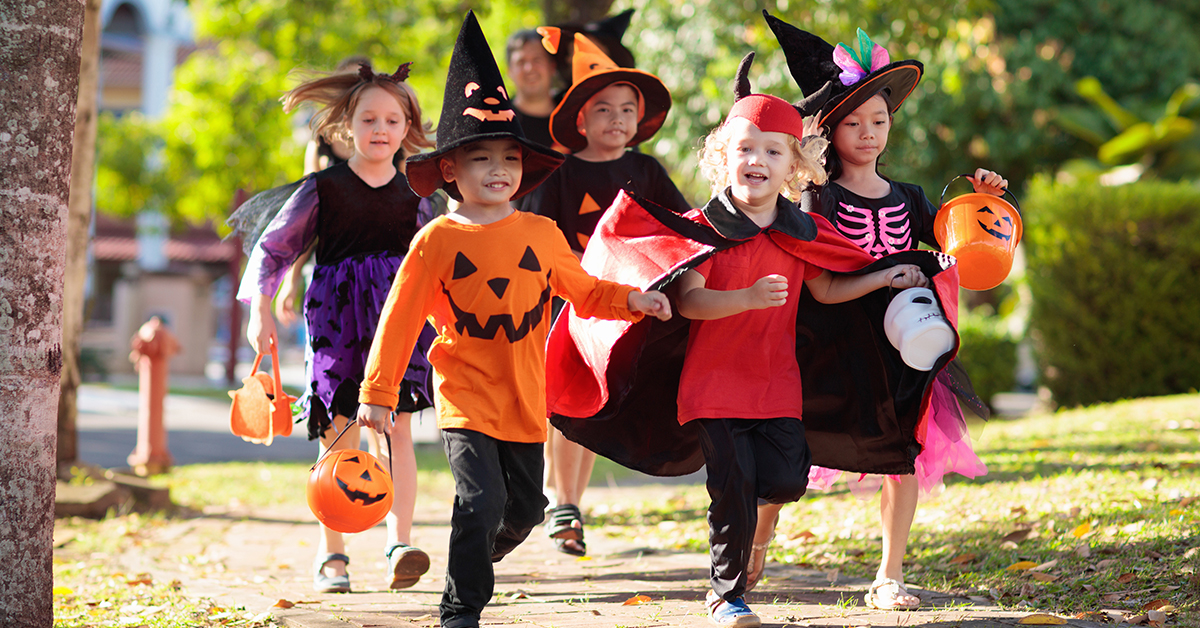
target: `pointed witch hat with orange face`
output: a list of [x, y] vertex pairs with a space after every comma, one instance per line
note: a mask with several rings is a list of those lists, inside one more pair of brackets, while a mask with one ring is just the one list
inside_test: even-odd
[[528, 140], [517, 120], [501, 74], [474, 13], [468, 12], [457, 38], [451, 58], [444, 95], [443, 106], [437, 129], [436, 151], [410, 156], [407, 160], [406, 174], [414, 192], [425, 198], [441, 187], [456, 200], [462, 200], [455, 185], [444, 180], [439, 159], [449, 156], [454, 150], [479, 141], [510, 139], [516, 141], [522, 148], [522, 180], [513, 198], [523, 196], [545, 180], [563, 161], [562, 154]]
[[[572, 59], [572, 84], [550, 117], [550, 130], [554, 140], [574, 152], [587, 148], [587, 139], [578, 129], [578, 116], [589, 99], [602, 90], [614, 84], [621, 83], [631, 85], [639, 94], [638, 130], [626, 145], [634, 146], [652, 137], [662, 126], [671, 106], [670, 92], [658, 77], [647, 72], [631, 68], [621, 68], [614, 62], [594, 43], [584, 35], [576, 33], [574, 37], [574, 51]], [[544, 35], [543, 44], [553, 54], [558, 48], [561, 32], [555, 27], [544, 27], [537, 30]]]

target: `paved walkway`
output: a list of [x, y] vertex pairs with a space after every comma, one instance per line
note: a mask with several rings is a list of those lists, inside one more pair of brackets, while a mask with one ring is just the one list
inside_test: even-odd
[[[437, 627], [438, 605], [444, 579], [451, 494], [438, 500], [421, 498], [412, 540], [432, 556], [432, 569], [414, 588], [397, 592], [386, 590], [383, 526], [347, 538], [353, 594], [318, 594], [311, 591], [312, 563], [319, 528], [306, 507], [284, 510], [243, 507], [173, 518], [111, 557], [114, 565], [127, 573], [148, 573], [158, 582], [179, 581], [186, 596], [212, 598], [224, 606], [271, 614], [284, 625], [304, 628]], [[634, 538], [620, 526], [588, 526], [589, 557], [581, 560], [559, 553], [540, 530], [496, 567], [496, 596], [484, 613], [481, 625], [549, 628], [710, 626], [702, 603], [708, 587], [708, 557], [704, 551], [681, 551], [653, 546], [654, 539]], [[926, 604], [916, 612], [883, 612], [866, 609], [862, 597], [868, 582], [774, 563], [748, 601], [767, 626], [922, 626], [976, 628], [1012, 626], [1029, 613], [1003, 612], [985, 598], [954, 598], [914, 588]], [[299, 434], [267, 447], [245, 443], [228, 433], [228, 404], [213, 400], [170, 396], [166, 405], [170, 448], [177, 464], [221, 460], [312, 459], [316, 447]], [[108, 467], [122, 467], [136, 440], [136, 393], [85, 385], [80, 391], [80, 444], [83, 461]], [[588, 489], [589, 504], [668, 499], [679, 485], [652, 484], [633, 487]], [[1071, 619], [1067, 625], [1096, 628], [1100, 624]]]

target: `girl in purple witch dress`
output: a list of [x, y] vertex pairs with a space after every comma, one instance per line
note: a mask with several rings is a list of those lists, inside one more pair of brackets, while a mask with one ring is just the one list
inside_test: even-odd
[[[269, 306], [285, 273], [315, 240], [315, 271], [303, 303], [309, 338], [306, 350], [306, 389], [301, 399], [298, 421], [307, 419], [309, 439], [320, 439], [322, 455], [342, 430], [352, 430], [334, 448], [357, 448], [359, 441], [356, 423], [358, 391], [382, 306], [412, 238], [424, 220], [432, 219], [434, 204], [415, 195], [392, 159], [400, 149], [412, 153], [432, 146], [426, 136], [429, 126], [422, 118], [415, 92], [405, 82], [409, 63], [392, 75], [375, 73], [364, 63], [357, 73], [332, 74], [302, 84], [284, 96], [285, 111], [307, 102], [321, 107], [311, 122], [318, 136], [340, 136], [353, 144], [354, 154], [345, 162], [312, 174], [282, 189], [290, 194], [257, 238], [247, 238], [255, 242], [237, 297], [252, 304], [247, 333], [252, 348], [263, 353], [278, 338]], [[410, 429], [411, 413], [430, 406], [430, 367], [425, 355], [434, 336], [428, 326], [411, 357], [390, 435], [390, 451], [380, 452], [394, 480], [394, 501], [387, 519], [390, 588], [412, 587], [429, 568], [429, 555], [409, 544], [416, 490], [416, 466]], [[343, 535], [323, 526], [314, 567], [314, 588], [321, 592], [350, 592]], [[237, 228], [265, 220], [274, 210], [267, 202], [246, 204], [263, 208], [257, 216], [241, 213], [233, 218]], [[260, 196], [268, 198], [284, 199], [284, 194], [272, 190]]]

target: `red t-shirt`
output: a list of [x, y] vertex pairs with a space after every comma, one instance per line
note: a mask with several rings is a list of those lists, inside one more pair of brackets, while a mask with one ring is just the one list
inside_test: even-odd
[[798, 296], [805, 280], [817, 277], [822, 270], [786, 253], [763, 232], [743, 244], [719, 252], [694, 269], [705, 277], [705, 289], [730, 290], [747, 288], [766, 275], [777, 274], [787, 277], [789, 296], [784, 306], [748, 311], [721, 319], [692, 322], [678, 396], [679, 420], [681, 424], [699, 418], [733, 418], [756, 419], [783, 417], [801, 417], [803, 403], [800, 375], [795, 349], [795, 331]]

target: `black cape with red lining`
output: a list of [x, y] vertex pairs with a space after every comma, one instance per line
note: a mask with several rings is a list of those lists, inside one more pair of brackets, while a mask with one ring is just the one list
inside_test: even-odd
[[[631, 469], [658, 476], [679, 476], [699, 470], [704, 463], [695, 422], [679, 425], [676, 402], [691, 321], [677, 315], [665, 322], [649, 317], [637, 323], [580, 318], [566, 308], [550, 333], [547, 348], [547, 397], [551, 423], [570, 439]], [[847, 303], [828, 305], [815, 301], [808, 290], [801, 291], [797, 320], [796, 352], [803, 384], [803, 418], [814, 465], [865, 473], [911, 474], [922, 445], [916, 439], [935, 375], [952, 359], [958, 348], [942, 356], [930, 372], [909, 368], [886, 337], [882, 321], [890, 299], [890, 289], [881, 289]], [[683, 216], [622, 191], [601, 220], [583, 258], [583, 265], [592, 275], [650, 290], [666, 290], [681, 274], [716, 253], [752, 239], [762, 230], [729, 202], [726, 191], [701, 208]], [[952, 327], [957, 325], [958, 274], [952, 257], [930, 251], [904, 251], [876, 260], [840, 235], [824, 217], [802, 211], [797, 205], [780, 196], [779, 214], [767, 233], [783, 249], [806, 262], [834, 272], [862, 274], [901, 264], [917, 264], [931, 281], [940, 305]]]

